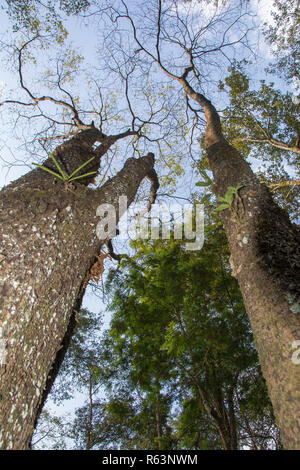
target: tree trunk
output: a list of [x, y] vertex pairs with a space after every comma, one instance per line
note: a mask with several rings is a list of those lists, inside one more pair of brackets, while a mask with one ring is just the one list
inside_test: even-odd
[[162, 450], [162, 429], [161, 416], [159, 406], [159, 401], [158, 401], [155, 406], [155, 413], [156, 427], [156, 431], [158, 442], [158, 450]]
[[89, 403], [88, 416], [88, 420], [86, 434], [86, 450], [91, 450], [92, 446], [92, 441], [91, 436], [92, 438], [93, 422], [93, 385], [92, 376], [90, 372], [89, 383]]
[[[80, 306], [84, 283], [104, 241], [97, 238], [96, 226], [99, 221], [96, 211], [99, 204], [108, 203], [116, 207], [117, 221], [121, 215], [118, 210], [119, 196], [127, 195], [129, 205], [133, 200], [141, 180], [152, 170], [154, 162], [153, 153], [139, 159], [129, 158], [120, 172], [100, 189], [94, 190], [85, 187], [92, 179], [79, 180], [73, 188], [39, 168], [32, 171], [3, 189], [0, 194], [1, 219], [0, 288], [1, 299], [0, 326], [7, 343], [6, 364], [1, 369], [1, 414], [0, 449], [28, 449], [44, 391], [57, 373], [56, 357], [61, 361], [60, 352], [65, 342], [65, 334], [71, 323], [75, 324], [75, 318]], [[92, 155], [97, 157], [84, 172], [98, 169], [101, 156], [119, 136], [105, 138], [96, 128], [83, 132], [58, 148], [54, 155], [69, 174]], [[98, 140], [103, 144], [93, 152], [92, 145]], [[52, 160], [45, 162], [51, 168]]]
[[225, 406], [222, 392], [219, 388], [219, 400], [210, 400], [204, 389], [198, 381], [194, 379], [195, 384], [201, 400], [201, 404], [213, 421], [222, 443], [224, 450], [238, 450], [238, 442], [235, 418], [233, 403], [230, 404], [231, 396], [228, 397], [228, 408]]
[[221, 211], [220, 215], [228, 238], [231, 256], [232, 275], [237, 278], [249, 317], [262, 369], [267, 385], [284, 446], [288, 449], [300, 449], [300, 424], [299, 411], [300, 407], [299, 386], [299, 366], [292, 362], [293, 343], [300, 338], [299, 277], [300, 234], [299, 228], [290, 222], [287, 214], [274, 203], [267, 187], [260, 183], [240, 154], [224, 140], [215, 143], [207, 149], [208, 160], [214, 175], [214, 190], [217, 195], [224, 196], [228, 187], [243, 185], [234, 200], [231, 208]]
[[230, 414], [223, 401], [216, 404], [215, 408], [212, 410], [211, 415], [214, 419], [221, 439], [224, 450], [238, 450], [238, 442], [236, 430], [235, 421], [235, 417], [233, 418], [234, 422], [232, 422], [232, 415], [230, 418]]
[[260, 183], [248, 164], [236, 150], [223, 137], [219, 115], [211, 102], [191, 88], [185, 79], [180, 79], [185, 91], [203, 107], [206, 119], [206, 144], [208, 161], [214, 176], [214, 191], [216, 195], [224, 197], [228, 187], [242, 185], [234, 199], [230, 208], [219, 211], [228, 240], [231, 254], [232, 275], [237, 278], [243, 297], [246, 309], [249, 316], [256, 346], [277, 422], [280, 429], [282, 442], [286, 449], [300, 449], [300, 423], [299, 366], [292, 361], [294, 342], [300, 339], [300, 307], [299, 303], [300, 289], [300, 232], [298, 227], [290, 221], [287, 213], [275, 204], [267, 187]]

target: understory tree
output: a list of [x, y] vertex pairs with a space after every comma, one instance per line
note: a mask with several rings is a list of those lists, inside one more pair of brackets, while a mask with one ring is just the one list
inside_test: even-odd
[[245, 156], [258, 157], [261, 169], [259, 175], [260, 179], [270, 188], [278, 203], [289, 213], [291, 220], [296, 219], [299, 214], [299, 188], [300, 184], [299, 171], [300, 137], [299, 104], [291, 92], [283, 92], [275, 87], [274, 82], [267, 83], [265, 79], [260, 81], [258, 90], [252, 90], [250, 86], [251, 80], [244, 70], [245, 65], [237, 64], [229, 69], [230, 74], [224, 82], [220, 81], [220, 88], [229, 92], [230, 104], [223, 113], [224, 127], [224, 133], [229, 141]]

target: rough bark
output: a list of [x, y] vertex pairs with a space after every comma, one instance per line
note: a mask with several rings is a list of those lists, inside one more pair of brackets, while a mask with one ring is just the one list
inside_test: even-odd
[[[119, 196], [127, 195], [129, 205], [133, 200], [141, 180], [152, 170], [154, 162], [153, 153], [139, 159], [129, 158], [123, 168], [117, 175], [98, 190], [93, 190], [85, 186], [89, 181], [77, 183], [72, 188], [40, 169], [35, 169], [3, 189], [0, 194], [1, 220], [0, 290], [1, 300], [0, 323], [3, 336], [7, 341], [6, 365], [1, 368], [1, 416], [0, 449], [27, 449], [42, 400], [44, 389], [49, 389], [61, 360], [60, 351], [65, 349], [67, 329], [70, 336], [80, 304], [83, 284], [100, 251], [103, 240], [97, 239], [96, 226], [100, 219], [95, 215], [98, 204], [109, 203], [118, 208]], [[112, 137], [105, 139], [95, 128], [75, 137], [58, 148], [55, 155], [64, 166], [68, 174], [95, 153], [99, 157], [95, 167], [99, 166], [101, 156], [116, 139]], [[97, 140], [103, 143], [93, 154], [92, 146]], [[121, 214], [117, 212], [117, 221]], [[46, 163], [51, 166], [50, 160]]]
[[219, 115], [212, 104], [202, 95], [196, 93], [186, 84], [185, 91], [203, 107], [207, 122], [206, 137], [207, 157], [214, 176], [214, 191], [216, 195], [224, 197], [228, 187], [242, 185], [230, 208], [219, 212], [230, 245], [232, 273], [238, 280], [253, 332], [255, 343], [278, 425], [280, 429], [282, 441], [286, 449], [300, 449], [300, 415], [299, 366], [292, 362], [293, 342], [300, 339], [300, 308], [299, 304], [300, 288], [300, 237], [299, 228], [289, 220], [288, 214], [275, 204], [267, 187], [260, 183], [243, 157], [223, 137]]
[[238, 450], [238, 440], [236, 427], [235, 416], [232, 400], [232, 396], [227, 397], [228, 406], [225, 405], [223, 395], [220, 389], [220, 398], [218, 401], [214, 400], [211, 403], [204, 390], [198, 382], [196, 382], [197, 389], [201, 398], [201, 404], [212, 418], [214, 422], [216, 428], [221, 440], [224, 450]]
[[249, 316], [257, 350], [284, 445], [288, 449], [300, 449], [300, 426], [299, 367], [292, 362], [292, 354], [293, 342], [300, 339], [299, 290], [299, 267], [300, 245], [299, 229], [289, 221], [288, 215], [274, 203], [266, 186], [260, 184], [248, 165], [234, 148], [223, 140], [206, 149], [210, 165], [214, 173], [215, 191], [217, 195], [224, 196], [229, 186], [243, 185], [235, 199], [232, 209], [223, 210], [220, 216], [228, 238], [231, 255], [232, 274], [237, 278], [243, 297], [246, 309]]

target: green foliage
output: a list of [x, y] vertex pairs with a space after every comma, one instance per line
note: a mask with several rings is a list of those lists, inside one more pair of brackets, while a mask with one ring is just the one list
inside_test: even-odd
[[76, 169], [69, 175], [66, 175], [59, 164], [55, 158], [53, 154], [49, 154], [59, 172], [59, 173], [53, 171], [45, 166], [34, 163], [32, 164], [47, 172], [51, 174], [57, 178], [63, 181], [68, 183], [77, 179], [83, 178], [93, 174], [97, 173], [97, 171], [94, 171], [83, 174], [84, 175], [75, 176], [78, 172], [94, 159], [96, 157], [93, 157], [88, 160], [81, 165]]
[[47, 2], [43, 3], [37, 0], [6, 0], [4, 5], [2, 7], [14, 22], [13, 27], [14, 31], [19, 31], [21, 30], [33, 33], [40, 32], [53, 33], [58, 43], [62, 43], [67, 36], [67, 32], [63, 25], [61, 17], [63, 13], [70, 15], [77, 14], [87, 9], [90, 4], [87, 0], [60, 0], [60, 2], [53, 0], [48, 0]]
[[225, 421], [230, 419], [228, 404], [233, 399], [238, 441], [238, 446], [253, 446], [253, 438], [257, 448], [270, 448], [273, 437], [279, 446], [271, 406], [260, 370], [249, 324], [237, 282], [231, 276], [228, 260], [229, 252], [221, 225], [212, 212], [206, 226], [206, 239], [202, 250], [193, 252], [184, 250], [184, 240], [137, 240], [133, 242], [135, 256], [123, 258], [118, 269], [110, 272], [106, 288], [112, 295], [111, 308], [113, 315], [109, 329], [101, 333], [96, 316], [81, 310], [78, 320], [78, 325], [53, 393], [58, 402], [72, 394], [75, 388], [87, 394], [88, 399], [85, 405], [78, 408], [73, 423], [66, 423], [64, 432], [74, 443], [76, 449], [223, 449], [224, 445], [213, 414], [208, 409], [221, 413]]
[[[226, 401], [233, 389], [248, 396], [243, 381], [249, 374], [263, 383], [254, 348], [249, 325], [237, 285], [228, 268], [228, 251], [220, 224], [213, 223], [207, 227], [208, 237], [205, 247], [199, 252], [185, 252], [180, 241], [173, 240], [167, 241], [158, 240], [149, 242], [139, 240], [133, 243], [137, 253], [134, 259], [122, 261], [122, 270], [111, 274], [107, 287], [115, 293], [112, 308], [114, 313], [109, 333], [115, 358], [114, 367], [127, 374], [128, 394], [131, 387], [152, 402], [153, 411], [158, 396], [170, 400], [176, 408], [175, 414], [170, 407], [164, 427], [169, 448], [218, 448], [222, 448], [220, 437], [215, 431], [213, 418], [206, 410], [206, 406], [215, 407], [222, 395], [226, 409]], [[255, 417], [257, 424], [272, 412], [265, 388], [264, 398], [260, 397], [262, 407]], [[241, 420], [238, 399], [235, 403], [237, 418]], [[193, 413], [187, 413], [187, 403], [194, 403]], [[140, 429], [140, 436], [144, 435], [145, 429]], [[199, 388], [204, 393], [199, 395]]]
[[213, 182], [212, 181], [210, 177], [208, 176], [207, 172], [203, 167], [203, 165], [198, 164], [197, 167], [197, 169], [200, 174], [204, 180], [205, 181], [196, 182], [195, 184], [196, 186], [205, 187], [211, 186]]
[[270, 70], [277, 74], [281, 75], [289, 80], [295, 77], [299, 77], [300, 47], [300, 41], [299, 0], [291, 0], [287, 1], [283, 0], [274, 0], [273, 3], [272, 13], [273, 21], [271, 25], [265, 24], [265, 35], [273, 50], [273, 52], [277, 59], [274, 64], [271, 65]]
[[235, 187], [231, 186], [230, 185], [227, 189], [224, 197], [217, 197], [217, 201], [219, 202], [223, 202], [223, 204], [222, 204], [216, 208], [216, 211], [221, 211], [230, 208], [232, 204], [234, 196], [238, 194], [239, 189], [243, 187], [243, 185], [239, 184], [239, 185]]
[[[246, 157], [256, 157], [261, 163], [258, 175], [263, 182], [270, 183], [279, 183], [290, 179], [289, 172], [299, 176], [299, 151], [300, 139], [299, 104], [293, 101], [291, 93], [284, 93], [274, 87], [274, 83], [268, 83], [261, 79], [258, 89], [251, 89], [249, 79], [244, 70], [246, 64], [237, 64], [229, 69], [230, 74], [220, 86], [229, 92], [230, 104], [224, 112], [223, 127], [227, 139]], [[274, 194], [275, 200], [293, 216], [299, 213], [299, 191], [297, 187], [279, 187]]]
[[[226, 109], [224, 114], [226, 119], [226, 133], [230, 141], [234, 142], [235, 146], [246, 155], [255, 147], [256, 147], [261, 159], [264, 160], [281, 160], [283, 149], [271, 145], [268, 140], [275, 139], [292, 147], [295, 143], [299, 134], [300, 130], [298, 119], [299, 107], [297, 104], [293, 103], [291, 93], [283, 93], [279, 90], [275, 89], [274, 83], [267, 84], [265, 80], [260, 80], [260, 88], [257, 90], [250, 90], [248, 77], [238, 66], [229, 68], [230, 75], [224, 80], [231, 100], [230, 107]], [[286, 157], [291, 165], [296, 156], [291, 152], [286, 151]], [[268, 152], [260, 152], [267, 146]]]

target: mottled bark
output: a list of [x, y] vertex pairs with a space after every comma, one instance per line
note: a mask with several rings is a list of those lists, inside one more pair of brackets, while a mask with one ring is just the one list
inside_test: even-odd
[[300, 425], [299, 366], [293, 363], [292, 358], [293, 342], [300, 339], [299, 275], [300, 236], [298, 227], [291, 223], [287, 214], [275, 204], [266, 186], [260, 184], [248, 165], [236, 150], [225, 141], [221, 141], [208, 148], [207, 153], [211, 169], [213, 170], [216, 194], [224, 196], [229, 186], [243, 185], [233, 203], [232, 208], [222, 211], [220, 215], [228, 238], [231, 255], [232, 274], [237, 278], [249, 317], [260, 362], [267, 385], [284, 446], [289, 449], [300, 449]]
[[[60, 353], [68, 327], [73, 323], [79, 307], [83, 283], [100, 250], [103, 240], [97, 239], [96, 226], [100, 219], [95, 215], [99, 203], [110, 203], [118, 209], [119, 196], [127, 195], [129, 205], [133, 200], [141, 180], [152, 170], [154, 162], [153, 153], [139, 159], [129, 158], [123, 168], [116, 176], [99, 189], [93, 190], [78, 182], [72, 188], [40, 169], [34, 170], [2, 190], [0, 194], [1, 222], [0, 291], [1, 299], [0, 324], [3, 336], [7, 339], [7, 352], [6, 365], [1, 370], [1, 417], [0, 448], [5, 449], [24, 449], [28, 448], [45, 387], [58, 372], [51, 369]], [[93, 143], [97, 141], [103, 142], [101, 148], [93, 153], [100, 154], [114, 141], [113, 137], [103, 140], [102, 135], [95, 128], [88, 132], [84, 132], [59, 147], [55, 153], [69, 173], [90, 157]], [[117, 212], [117, 221], [121, 214]]]
[[293, 342], [300, 339], [300, 308], [299, 304], [300, 288], [300, 238], [299, 227], [291, 223], [287, 214], [275, 204], [267, 187], [259, 182], [249, 165], [236, 150], [223, 138], [219, 116], [212, 104], [201, 95], [194, 92], [192, 96], [204, 109], [207, 122], [206, 141], [208, 161], [214, 176], [214, 192], [219, 196], [224, 196], [228, 187], [242, 185], [230, 208], [219, 212], [221, 217], [229, 243], [231, 258], [232, 273], [238, 280], [253, 332], [255, 343], [278, 425], [280, 429], [282, 441], [286, 449], [300, 449], [300, 417], [299, 366], [292, 361]]

